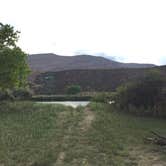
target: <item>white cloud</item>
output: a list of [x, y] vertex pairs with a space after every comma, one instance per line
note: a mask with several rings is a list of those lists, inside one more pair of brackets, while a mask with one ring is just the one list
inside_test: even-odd
[[87, 0], [30, 0], [26, 1], [20, 0], [0, 0], [0, 21], [14, 25], [17, 29], [21, 31], [21, 36], [19, 44], [23, 49], [29, 53], [51, 52], [70, 55], [78, 50], [88, 50], [91, 52], [104, 52], [112, 56], [120, 56], [127, 62], [133, 62], [154, 63], [159, 64], [164, 57], [166, 57], [166, 24], [165, 20], [166, 14], [166, 0]]

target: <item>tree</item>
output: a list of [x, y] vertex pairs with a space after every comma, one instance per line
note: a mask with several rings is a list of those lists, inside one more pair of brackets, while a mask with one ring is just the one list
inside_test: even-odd
[[16, 44], [16, 43], [18, 40], [18, 31], [14, 31], [14, 28], [11, 26], [7, 24], [7, 25], [0, 23], [0, 88], [3, 89], [12, 89], [16, 87], [25, 87], [26, 85], [27, 76], [29, 72], [29, 69], [27, 63], [27, 56]]
[[76, 94], [80, 93], [81, 89], [82, 88], [78, 85], [70, 85], [72, 86], [68, 86], [67, 89], [67, 94], [68, 94], [72, 95], [73, 93], [73, 95]]
[[7, 47], [15, 47], [16, 45], [16, 41], [17, 43], [19, 36], [17, 35], [21, 32], [17, 31], [14, 31], [14, 27], [8, 24], [5, 24], [5, 25], [1, 23], [0, 24], [0, 48]]
[[161, 95], [166, 82], [165, 78], [159, 70], [153, 69], [146, 74], [146, 76], [139, 80], [135, 82], [129, 83], [118, 88], [117, 90], [117, 94], [116, 99], [120, 106], [124, 108], [130, 106], [128, 105], [132, 105], [138, 108], [140, 107], [149, 108], [149, 107], [153, 108], [161, 99]]

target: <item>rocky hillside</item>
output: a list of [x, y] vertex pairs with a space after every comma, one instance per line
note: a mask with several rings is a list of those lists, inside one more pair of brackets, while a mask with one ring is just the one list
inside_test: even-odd
[[[147, 69], [143, 68], [144, 69], [118, 69], [104, 70], [100, 69], [96, 70], [73, 70], [54, 72], [48, 72], [42, 73], [38, 75], [37, 76], [34, 82], [35, 88], [33, 88], [37, 94], [62, 94], [66, 92], [66, 88], [70, 85], [80, 85], [82, 91], [113, 91], [119, 86], [129, 81], [133, 81], [138, 80], [144, 76], [150, 69], [151, 68]], [[164, 67], [158, 67], [163, 73], [166, 77], [166, 67], [162, 66]]]

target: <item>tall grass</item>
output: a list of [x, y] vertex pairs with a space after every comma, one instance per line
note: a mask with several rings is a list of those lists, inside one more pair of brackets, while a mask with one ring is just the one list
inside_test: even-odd
[[61, 150], [61, 146], [62, 140], [64, 136], [68, 129], [68, 127], [74, 123], [78, 123], [78, 122], [81, 117], [81, 112], [76, 110], [73, 114], [73, 108], [60, 105], [49, 105], [45, 106], [37, 105], [33, 103], [29, 102], [15, 102], [13, 103], [1, 104], [0, 111], [0, 163], [6, 166], [26, 166], [33, 165], [48, 166], [52, 163], [55, 162], [59, 152]]
[[[144, 155], [146, 156], [147, 151], [154, 151], [154, 150], [158, 151], [157, 155], [158, 155], [162, 158], [166, 154], [163, 150], [158, 147], [154, 145], [148, 145], [144, 143], [144, 137], [153, 137], [150, 135], [150, 131], [156, 131], [163, 134], [166, 134], [166, 124], [165, 120], [158, 119], [145, 117], [139, 117], [121, 113], [117, 112], [113, 107], [107, 104], [97, 103], [90, 103], [90, 109], [96, 113], [96, 119], [92, 125], [92, 127], [89, 133], [89, 144], [94, 147], [95, 151], [88, 160], [94, 161], [92, 165], [97, 165], [126, 166], [131, 166], [138, 165], [139, 161], [139, 156], [132, 156], [130, 152], [132, 151], [136, 151], [137, 148], [140, 149], [140, 156]], [[100, 158], [100, 160], [94, 160], [96, 159]]]
[[[63, 154], [60, 165], [69, 166], [124, 166], [134, 166], [139, 165], [140, 156], [146, 157], [150, 151], [151, 160], [153, 159], [151, 155], [155, 150], [155, 157], [158, 156], [158, 161], [166, 160], [164, 158], [165, 152], [157, 146], [144, 143], [143, 138], [149, 136], [149, 131], [153, 130], [161, 133], [165, 133], [166, 124], [165, 120], [134, 116], [117, 112], [110, 105], [101, 103], [92, 103], [88, 106], [90, 111], [82, 107], [75, 108], [58, 105], [42, 105], [29, 102], [0, 103], [0, 165], [11, 166], [49, 166], [58, 165], [57, 162], [61, 154]], [[95, 116], [89, 127], [86, 130], [86, 122], [89, 114]], [[139, 149], [138, 153], [132, 154], [131, 152], [136, 151]]]

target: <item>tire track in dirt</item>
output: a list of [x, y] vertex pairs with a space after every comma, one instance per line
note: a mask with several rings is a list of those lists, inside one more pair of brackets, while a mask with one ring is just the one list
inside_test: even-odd
[[[79, 131], [83, 133], [84, 133], [90, 128], [92, 123], [95, 118], [95, 116], [94, 112], [93, 112], [89, 109], [91, 108], [85, 107], [84, 112], [84, 117], [82, 121], [78, 124], [78, 126], [80, 129]], [[55, 166], [63, 166], [64, 164], [65, 155], [66, 155], [64, 151], [61, 151], [58, 155], [56, 162], [54, 165]], [[70, 126], [68, 129], [68, 135], [66, 135], [63, 137], [62, 144], [66, 144], [64, 143], [69, 139], [71, 131], [72, 131], [72, 127]], [[62, 113], [62, 117], [64, 115], [63, 111]]]

